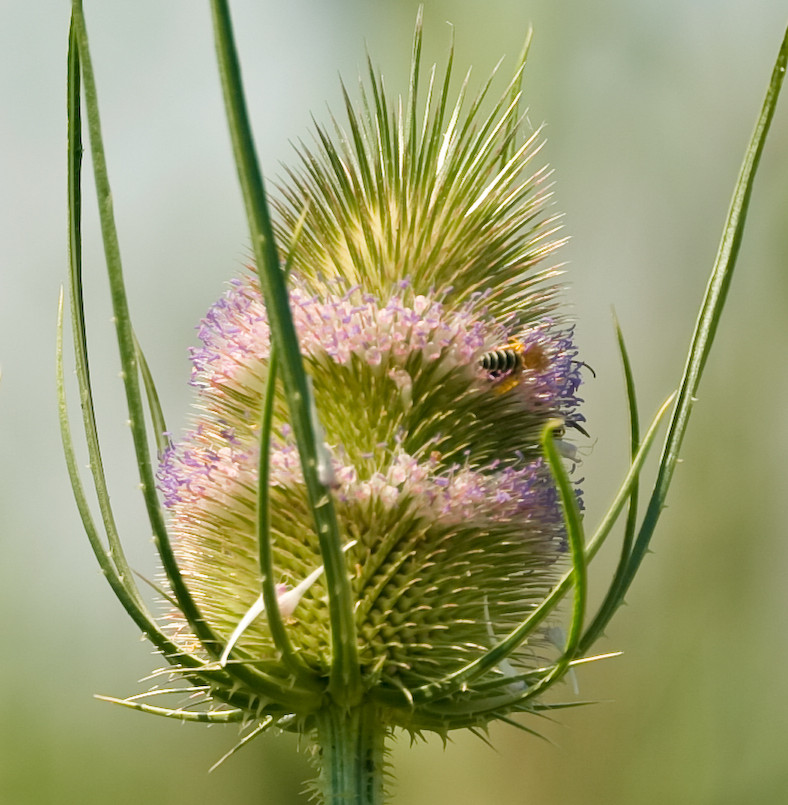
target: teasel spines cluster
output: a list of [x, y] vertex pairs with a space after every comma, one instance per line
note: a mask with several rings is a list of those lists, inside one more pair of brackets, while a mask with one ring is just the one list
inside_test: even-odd
[[471, 74], [468, 70], [452, 105], [453, 51], [442, 78], [431, 68], [423, 105], [419, 103], [421, 43], [416, 36], [408, 97], [391, 104], [382, 77], [369, 61], [368, 89], [360, 82], [360, 104], [354, 105], [347, 89], [343, 87], [347, 125], [344, 129], [332, 115], [330, 127], [316, 124], [315, 144], [298, 143], [299, 165], [286, 168], [287, 176], [272, 203], [278, 215], [276, 230], [280, 243], [289, 243], [298, 231], [299, 248], [292, 265], [318, 293], [324, 281], [335, 277], [384, 298], [401, 278], [408, 278], [416, 294], [447, 293], [446, 302], [455, 306], [474, 298], [494, 320], [538, 321], [557, 305], [556, 266], [542, 263], [563, 241], [557, 238], [560, 214], [546, 212], [552, 193], [548, 166], [532, 167], [544, 143], [539, 128], [520, 141], [529, 120], [521, 104], [521, 84], [528, 47], [504, 94], [490, 103], [495, 72], [473, 98], [468, 97]]

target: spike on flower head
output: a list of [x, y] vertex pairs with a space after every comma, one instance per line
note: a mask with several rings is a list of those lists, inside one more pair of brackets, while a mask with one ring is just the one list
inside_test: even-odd
[[[552, 417], [578, 422], [580, 367], [571, 329], [556, 311], [555, 268], [544, 262], [557, 245], [555, 218], [546, 214], [548, 172], [531, 167], [539, 148], [538, 132], [516, 146], [520, 120], [508, 93], [486, 118], [479, 111], [484, 94], [465, 107], [465, 84], [453, 110], [432, 77], [421, 117], [414, 97], [393, 113], [375, 74], [358, 110], [347, 102], [348, 130], [318, 128], [315, 146], [299, 146], [300, 166], [289, 170], [277, 206], [277, 236], [288, 261], [289, 301], [324, 440], [321, 476], [334, 500], [353, 597], [364, 690], [409, 690], [441, 679], [481, 655], [527, 616], [549, 591], [564, 563], [566, 537], [556, 491], [539, 449], [539, 433]], [[192, 356], [196, 403], [193, 427], [163, 455], [158, 474], [183, 578], [211, 631], [224, 641], [228, 672], [243, 662], [276, 680], [287, 676], [262, 607], [256, 516], [262, 399], [272, 360], [269, 320], [254, 271], [236, 278], [203, 320]], [[322, 561], [284, 395], [278, 387], [274, 400], [269, 475], [269, 518], [277, 583], [300, 590], [297, 607], [284, 612], [288, 634], [299, 660], [319, 678], [328, 678], [332, 656]], [[481, 707], [469, 721], [466, 706], [440, 715], [412, 707], [390, 708], [388, 722], [416, 730], [482, 724], [499, 710]], [[550, 649], [544, 634], [511, 655], [481, 681], [529, 673]], [[281, 706], [234, 678], [233, 688], [245, 690], [254, 713], [282, 713]], [[174, 640], [186, 651], [200, 653], [199, 640], [182, 617], [174, 614]], [[465, 693], [487, 702], [483, 687]], [[489, 362], [502, 352], [501, 367]]]

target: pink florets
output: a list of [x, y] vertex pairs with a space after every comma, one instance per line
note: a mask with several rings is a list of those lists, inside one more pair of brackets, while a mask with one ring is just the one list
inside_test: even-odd
[[[469, 307], [448, 311], [442, 302], [418, 294], [406, 300], [406, 288], [384, 303], [372, 295], [361, 293], [357, 288], [340, 295], [330, 293], [321, 299], [295, 286], [291, 293], [291, 304], [294, 321], [304, 356], [326, 356], [340, 364], [348, 364], [354, 356], [370, 366], [378, 366], [386, 359], [396, 366], [414, 352], [420, 352], [426, 361], [442, 360], [446, 367], [472, 363], [489, 338], [490, 324], [485, 325]], [[231, 289], [211, 308], [198, 331], [204, 347], [192, 350], [193, 369], [192, 383], [200, 388], [245, 384], [250, 365], [266, 361], [270, 353], [270, 335], [263, 303], [256, 282], [249, 278], [233, 280]]]
[[[433, 457], [423, 460], [399, 451], [385, 470], [373, 472], [369, 478], [361, 479], [355, 466], [333, 461], [338, 487], [333, 491], [338, 500], [350, 504], [367, 504], [376, 501], [386, 509], [393, 509], [406, 501], [413, 512], [429, 518], [439, 518], [445, 524], [500, 522], [517, 518], [524, 524], [542, 518], [548, 523], [557, 515], [556, 500], [541, 459], [516, 469], [490, 467], [472, 470], [461, 466], [442, 471]], [[177, 515], [191, 519], [199, 508], [229, 506], [240, 485], [250, 487], [256, 482], [257, 451], [236, 450], [229, 446], [218, 450], [212, 449], [203, 443], [203, 433], [199, 428], [167, 451], [160, 464], [158, 479], [167, 506]], [[293, 487], [299, 485], [302, 479], [298, 453], [293, 443], [272, 442], [270, 480], [272, 487]]]
[[[392, 399], [403, 423], [411, 405], [435, 398], [434, 415], [458, 402], [453, 395], [437, 403], [444, 380], [456, 369], [454, 395], [469, 392], [473, 401], [486, 387], [490, 396], [464, 420], [484, 422], [486, 404], [501, 402], [502, 419], [490, 431], [501, 433], [509, 455], [472, 461], [471, 450], [462, 462], [442, 454], [452, 434], [441, 433], [443, 425], [425, 429], [425, 441], [414, 441], [415, 450], [405, 451], [400, 440], [379, 443], [376, 418], [367, 419], [367, 409], [338, 412], [341, 419], [357, 420], [361, 444], [331, 443], [334, 497], [348, 507], [402, 509], [447, 526], [505, 524], [551, 538], [563, 528], [552, 481], [540, 458], [526, 457], [519, 446], [525, 444], [516, 416], [542, 417], [573, 414], [580, 377], [571, 331], [560, 331], [549, 321], [533, 324], [519, 334], [518, 342], [533, 359], [505, 400], [495, 395], [494, 382], [478, 367], [481, 353], [509, 342], [507, 330], [480, 315], [478, 301], [451, 309], [440, 299], [413, 293], [404, 281], [386, 301], [358, 289], [314, 295], [296, 283], [291, 292], [291, 306], [303, 356], [319, 365], [348, 367], [355, 377], [366, 366], [373, 370], [358, 390], [361, 395], [371, 393], [383, 377], [393, 382], [395, 398], [386, 397], [379, 416], [385, 416]], [[197, 427], [163, 455], [158, 476], [160, 489], [176, 520], [193, 523], [208, 510], [221, 511], [232, 504], [233, 495], [254, 506], [259, 451], [255, 413], [246, 406], [258, 404], [270, 354], [270, 331], [256, 278], [249, 276], [234, 281], [225, 295], [211, 309], [199, 329], [203, 347], [193, 350], [193, 383], [199, 389], [201, 411]], [[300, 458], [289, 426], [280, 422], [270, 445], [270, 483], [273, 488], [294, 489], [302, 487]], [[435, 392], [419, 385], [420, 400], [412, 402], [417, 374], [439, 364], [439, 372], [428, 375]], [[344, 404], [356, 402], [352, 393]], [[360, 463], [347, 457], [360, 455]], [[376, 443], [363, 445], [365, 437]]]

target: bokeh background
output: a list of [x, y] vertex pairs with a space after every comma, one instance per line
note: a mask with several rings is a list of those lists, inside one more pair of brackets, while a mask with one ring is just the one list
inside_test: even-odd
[[[757, 183], [740, 263], [661, 528], [632, 592], [598, 649], [625, 653], [579, 673], [580, 697], [599, 702], [536, 724], [548, 742], [500, 725], [490, 729], [494, 750], [469, 734], [410, 746], [404, 735], [393, 748], [393, 805], [499, 805], [696, 803], [769, 805], [788, 801], [788, 555], [785, 464], [788, 447], [788, 96], [779, 109]], [[67, 2], [3, 3], [0, 36], [0, 596], [0, 801], [9, 805], [48, 803], [302, 803], [311, 767], [290, 736], [260, 738], [209, 776], [206, 769], [237, 740], [236, 727], [207, 728], [147, 717], [93, 700], [94, 692], [128, 696], [158, 663], [101, 578], [78, 521], [61, 456], [55, 404], [54, 352], [57, 293], [66, 276], [65, 81]], [[458, 74], [473, 63], [478, 83], [504, 54], [512, 65], [529, 22], [536, 31], [525, 82], [532, 123], [548, 122], [545, 157], [555, 169], [557, 208], [565, 212], [568, 295], [584, 359], [597, 371], [584, 390], [592, 444], [582, 466], [590, 524], [596, 522], [625, 468], [627, 424], [611, 318], [614, 305], [628, 339], [646, 417], [677, 383], [686, 346], [741, 159], [788, 16], [788, 4], [778, 0], [484, 0], [426, 0], [425, 59], [442, 63], [454, 23]], [[248, 242], [215, 73], [208, 4], [187, 0], [86, 3], [120, 236], [135, 323], [157, 378], [172, 431], [184, 427], [189, 401], [187, 348], [195, 342], [195, 324], [247, 257]], [[309, 136], [311, 114], [326, 120], [326, 103], [341, 111], [338, 72], [352, 85], [368, 48], [394, 90], [404, 89], [416, 3], [409, 0], [237, 1], [233, 8], [262, 163], [270, 178], [291, 158], [291, 140]], [[92, 198], [88, 191], [86, 260], [104, 443], [119, 520], [135, 566], [151, 575], [156, 567], [132, 472]], [[612, 550], [594, 565], [596, 595], [616, 560]]]

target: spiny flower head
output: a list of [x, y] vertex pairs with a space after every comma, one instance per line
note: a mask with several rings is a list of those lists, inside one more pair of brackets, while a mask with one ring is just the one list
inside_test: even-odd
[[[547, 172], [530, 166], [541, 145], [535, 132], [520, 146], [517, 95], [509, 91], [486, 117], [480, 111], [490, 83], [465, 111], [467, 78], [453, 109], [448, 106], [448, 69], [441, 87], [432, 75], [421, 117], [413, 88], [407, 104], [392, 108], [374, 70], [358, 111], [346, 97], [347, 127], [317, 128], [316, 146], [299, 145], [300, 165], [288, 170], [276, 209], [278, 242], [287, 262], [290, 306], [320, 425], [323, 482], [333, 499], [351, 585], [363, 694], [410, 690], [440, 680], [480, 656], [531, 613], [565, 569], [565, 532], [555, 485], [540, 452], [539, 438], [548, 419], [578, 424], [580, 368], [571, 328], [556, 310], [556, 269], [545, 261], [557, 246], [555, 218], [547, 216]], [[207, 626], [226, 646], [221, 661], [231, 681], [213, 693], [237, 705], [240, 691], [247, 713], [307, 723], [313, 703], [302, 712], [257, 690], [245, 666], [271, 679], [288, 679], [262, 606], [257, 519], [261, 417], [272, 352], [269, 318], [252, 268], [235, 279], [203, 320], [192, 356], [196, 400], [192, 428], [162, 456], [158, 475], [182, 576]], [[332, 658], [323, 564], [284, 394], [276, 387], [268, 467], [269, 523], [280, 606], [294, 650], [314, 679], [328, 678]], [[417, 730], [482, 724], [502, 711], [492, 704], [469, 719], [465, 708], [437, 715], [417, 707], [387, 705], [387, 723]], [[480, 703], [491, 698], [484, 684], [532, 671], [545, 663], [548, 636], [539, 633], [462, 696]], [[211, 659], [185, 618], [171, 611], [172, 640], [182, 651]]]

